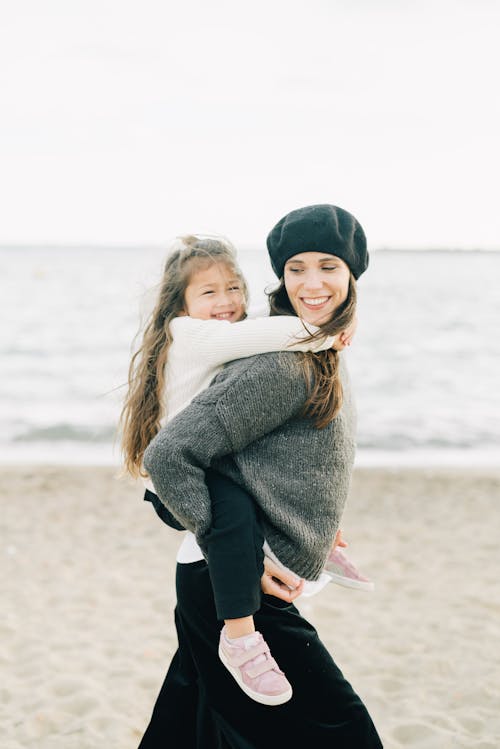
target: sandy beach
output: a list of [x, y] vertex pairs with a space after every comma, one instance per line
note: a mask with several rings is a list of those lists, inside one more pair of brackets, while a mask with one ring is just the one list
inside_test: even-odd
[[[11, 466], [0, 469], [2, 505], [1, 532], [3, 615], [0, 619], [0, 661], [2, 665], [0, 727], [3, 749], [34, 747], [38, 749], [136, 749], [176, 644], [173, 623], [175, 554], [181, 535], [164, 527], [141, 497], [140, 488], [126, 480], [117, 480], [112, 468], [27, 467]], [[366, 702], [387, 749], [404, 747], [497, 749], [500, 745], [500, 546], [500, 470], [420, 469], [357, 469], [343, 526], [353, 560], [377, 582], [375, 592], [369, 595], [331, 584], [321, 596], [305, 600], [299, 607], [313, 622], [341, 668]]]

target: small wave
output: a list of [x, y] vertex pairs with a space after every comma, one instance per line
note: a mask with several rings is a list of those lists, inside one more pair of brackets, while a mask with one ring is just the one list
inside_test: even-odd
[[410, 467], [427, 467], [498, 468], [500, 464], [500, 449], [493, 449], [489, 446], [481, 449], [435, 449], [395, 450], [361, 449], [357, 451], [355, 459], [355, 466], [359, 468]]
[[31, 443], [32, 442], [62, 442], [64, 441], [90, 443], [112, 443], [115, 438], [115, 428], [111, 426], [90, 428], [62, 423], [51, 425], [52, 426], [31, 428], [13, 438], [13, 442]]
[[[426, 449], [431, 450], [458, 450], [491, 449], [500, 448], [500, 439], [498, 434], [477, 430], [474, 434], [471, 429], [466, 437], [460, 433], [437, 437], [430, 435], [414, 435], [400, 431], [394, 432], [386, 431], [383, 435], [358, 432], [357, 448], [365, 451], [380, 450], [394, 453]], [[23, 431], [6, 436], [11, 443], [47, 443], [74, 442], [94, 444], [113, 444], [116, 439], [116, 426], [112, 423], [99, 426], [89, 426], [61, 422], [43, 427], [26, 425]]]
[[395, 433], [382, 436], [376, 435], [369, 437], [359, 434], [356, 447], [363, 450], [386, 450], [394, 453], [426, 449], [439, 451], [444, 450], [467, 450], [500, 448], [499, 434], [485, 434], [481, 432], [475, 435], [471, 434], [466, 437], [454, 436], [438, 438], [432, 437], [414, 437], [408, 434]]

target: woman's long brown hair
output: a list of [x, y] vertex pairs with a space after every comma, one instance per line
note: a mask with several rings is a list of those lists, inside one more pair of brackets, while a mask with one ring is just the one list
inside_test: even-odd
[[[343, 394], [339, 368], [339, 354], [334, 348], [318, 352], [306, 352], [299, 354], [305, 380], [308, 386], [308, 398], [304, 407], [303, 415], [314, 420], [316, 428], [324, 428], [333, 420], [341, 408], [343, 400]], [[319, 326], [319, 330], [310, 336], [310, 340], [337, 335], [347, 328], [354, 320], [356, 311], [356, 282], [351, 272], [349, 282], [348, 293], [345, 301], [337, 308], [329, 321]], [[289, 299], [283, 277], [279, 286], [268, 294], [271, 315], [297, 315]]]
[[120, 417], [121, 441], [125, 470], [134, 477], [145, 476], [142, 465], [145, 449], [160, 429], [161, 419], [164, 414], [165, 367], [172, 338], [169, 327], [170, 322], [183, 312], [185, 291], [192, 274], [215, 263], [221, 263], [228, 266], [240, 280], [245, 301], [248, 297], [246, 282], [237, 264], [235, 250], [229, 241], [224, 238], [191, 236], [181, 237], [182, 247], [173, 251], [167, 258], [156, 304], [144, 328], [141, 345], [132, 357], [128, 375], [128, 390]]

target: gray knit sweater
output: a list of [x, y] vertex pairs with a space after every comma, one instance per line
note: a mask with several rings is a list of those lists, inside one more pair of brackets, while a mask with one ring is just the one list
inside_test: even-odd
[[144, 463], [161, 500], [184, 527], [194, 532], [201, 542], [211, 523], [211, 503], [204, 479], [204, 470], [209, 466], [230, 477], [250, 493], [261, 508], [263, 532], [272, 550], [282, 563], [307, 580], [318, 579], [338, 527], [348, 493], [354, 455], [354, 412], [346, 371], [341, 361], [344, 404], [337, 417], [324, 429], [317, 429], [311, 421], [299, 415], [306, 400], [306, 386], [297, 354], [281, 352], [261, 355], [229, 363], [208, 388], [162, 429], [147, 448]]

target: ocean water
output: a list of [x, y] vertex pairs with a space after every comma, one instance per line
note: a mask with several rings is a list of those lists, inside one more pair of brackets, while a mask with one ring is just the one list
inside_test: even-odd
[[[358, 462], [363, 464], [438, 463], [500, 464], [500, 293], [500, 252], [431, 252], [379, 251], [372, 253], [370, 267], [359, 283], [359, 328], [353, 345], [346, 353], [358, 405]], [[164, 248], [0, 247], [0, 362], [0, 460], [4, 462], [117, 463], [119, 458], [115, 435], [133, 339], [153, 300], [165, 253]], [[264, 303], [263, 289], [273, 284], [273, 276], [263, 250], [241, 251], [240, 262], [249, 280], [254, 306]]]

